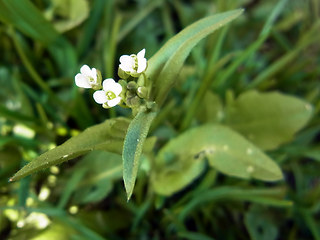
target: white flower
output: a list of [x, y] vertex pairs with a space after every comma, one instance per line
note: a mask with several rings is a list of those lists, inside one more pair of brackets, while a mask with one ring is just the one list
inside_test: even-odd
[[94, 100], [98, 103], [103, 105], [104, 108], [108, 108], [113, 107], [120, 103], [122, 99], [120, 96], [119, 96], [122, 91], [122, 86], [118, 83], [115, 82], [112, 78], [108, 78], [103, 81], [103, 90], [96, 91], [93, 95]]
[[122, 55], [120, 58], [120, 63], [119, 68], [121, 69], [128, 74], [134, 77], [136, 77], [146, 70], [147, 66], [147, 59], [143, 56], [145, 56], [145, 49], [142, 49], [137, 55], [133, 54], [129, 56], [130, 55]]
[[100, 72], [96, 69], [94, 68], [90, 69], [90, 67], [86, 65], [83, 65], [80, 70], [80, 74], [79, 72], [75, 77], [75, 82], [78, 87], [85, 88], [101, 89], [101, 76]]

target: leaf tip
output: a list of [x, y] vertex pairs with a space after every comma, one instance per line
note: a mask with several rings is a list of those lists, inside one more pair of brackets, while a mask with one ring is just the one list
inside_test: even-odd
[[128, 203], [131, 198], [133, 191], [133, 187], [129, 186], [126, 184], [125, 183], [125, 188], [127, 197], [127, 201]]
[[10, 183], [21, 179], [22, 177], [20, 173], [21, 170], [19, 170], [19, 171], [15, 173], [12, 177], [9, 178], [8, 182]]
[[268, 180], [271, 181], [271, 182], [284, 180], [284, 176], [283, 173], [280, 168], [278, 168], [273, 177]]
[[132, 194], [128, 194], [127, 192], [127, 201], [128, 203], [131, 198]]
[[238, 11], [239, 12], [237, 16], [238, 16], [244, 13], [246, 10], [245, 8], [239, 8]]

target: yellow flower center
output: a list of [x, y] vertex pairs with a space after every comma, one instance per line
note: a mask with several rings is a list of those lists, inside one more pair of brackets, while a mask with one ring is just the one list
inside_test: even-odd
[[115, 93], [111, 91], [107, 91], [106, 94], [108, 100], [112, 100], [112, 99], [116, 98], [116, 97]]

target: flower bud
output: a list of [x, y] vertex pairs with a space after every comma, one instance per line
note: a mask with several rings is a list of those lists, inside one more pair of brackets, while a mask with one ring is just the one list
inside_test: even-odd
[[122, 79], [126, 79], [131, 75], [128, 74], [123, 70], [119, 67], [118, 70], [118, 76]]
[[138, 87], [136, 82], [134, 81], [130, 81], [127, 85], [127, 89], [131, 92], [136, 92], [137, 88]]
[[140, 105], [141, 101], [139, 97], [137, 96], [133, 96], [135, 97], [127, 97], [127, 98], [126, 102], [127, 106], [131, 107], [135, 107]]
[[145, 98], [147, 97], [148, 93], [148, 91], [146, 87], [138, 87], [136, 92], [139, 97], [144, 99]]

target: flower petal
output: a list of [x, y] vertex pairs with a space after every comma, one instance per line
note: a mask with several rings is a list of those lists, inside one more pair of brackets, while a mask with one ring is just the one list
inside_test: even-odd
[[122, 86], [118, 83], [116, 83], [113, 85], [113, 89], [112, 90], [115, 94], [117, 97], [122, 91]]
[[120, 63], [124, 64], [125, 63], [129, 61], [130, 61], [131, 57], [128, 55], [122, 55], [120, 58]]
[[128, 72], [126, 71], [131, 71], [133, 70], [134, 60], [131, 56], [125, 55], [124, 55], [120, 57], [120, 62], [121, 64], [119, 66], [122, 70]]
[[90, 88], [92, 87], [89, 82], [87, 77], [79, 73], [75, 76], [75, 83], [78, 87], [85, 88]]
[[144, 58], [145, 54], [145, 49], [143, 49], [137, 54], [138, 60], [140, 58]]
[[84, 65], [80, 68], [80, 72], [85, 75], [87, 76], [91, 76], [92, 75], [91, 70], [88, 65]]
[[115, 83], [115, 81], [111, 78], [107, 78], [109, 79], [105, 79], [102, 84], [103, 84], [103, 90], [106, 91], [111, 91], [113, 90], [113, 86]]
[[121, 99], [121, 97], [117, 97], [113, 99], [108, 101], [107, 104], [109, 107], [113, 107], [120, 103]]
[[141, 72], [145, 71], [145, 70], [147, 66], [147, 61], [144, 57], [143, 59], [138, 59], [138, 66], [137, 73], [141, 73]]
[[100, 104], [102, 104], [108, 101], [105, 91], [101, 90], [94, 92], [93, 97], [96, 102]]
[[97, 82], [97, 70], [94, 68], [93, 67], [90, 74], [91, 75], [89, 76], [93, 78], [95, 83]]

